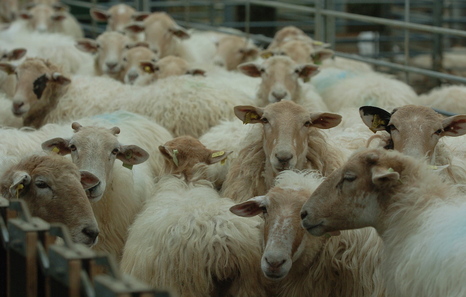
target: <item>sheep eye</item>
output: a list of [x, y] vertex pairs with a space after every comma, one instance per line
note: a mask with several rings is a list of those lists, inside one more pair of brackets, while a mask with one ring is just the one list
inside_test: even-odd
[[265, 73], [265, 69], [263, 68], [261, 68], [260, 71], [261, 73]]
[[269, 123], [268, 119], [266, 118], [261, 118], [262, 123], [265, 123], [263, 124], [268, 123]]
[[42, 181], [36, 181], [35, 184], [38, 188], [44, 189], [45, 188], [49, 188], [48, 184], [46, 182]]
[[115, 155], [117, 155], [119, 153], [119, 149], [117, 148], [116, 148], [112, 150], [112, 154]]
[[436, 131], [435, 134], [440, 135], [443, 131], [443, 129], [440, 129]]
[[392, 124], [387, 127], [389, 130], [389, 131], [393, 131], [398, 129]]
[[76, 149], [77, 149], [75, 145], [73, 145], [73, 144], [69, 146], [69, 149], [72, 151], [76, 151]]
[[262, 211], [263, 214], [267, 214], [267, 208], [265, 206], [261, 206], [263, 207], [260, 207]]
[[126, 56], [125, 58], [124, 56], [123, 61], [126, 62], [127, 60]]
[[304, 125], [306, 127], [310, 127], [312, 125], [311, 121], [306, 121]]
[[152, 59], [151, 62], [156, 63], [157, 61], [157, 59]]
[[351, 182], [355, 180], [356, 179], [356, 175], [355, 175], [351, 173], [345, 173], [343, 177], [343, 180], [346, 181]]

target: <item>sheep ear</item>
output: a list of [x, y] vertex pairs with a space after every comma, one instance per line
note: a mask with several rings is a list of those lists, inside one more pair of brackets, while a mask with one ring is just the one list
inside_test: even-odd
[[59, 22], [63, 21], [67, 18], [66, 15], [65, 15], [61, 13], [57, 13], [57, 14], [52, 15], [52, 17], [51, 17], [53, 21]]
[[340, 123], [342, 119], [341, 115], [332, 113], [311, 113], [310, 117], [311, 117], [312, 126], [316, 128], [323, 129], [327, 129], [332, 128], [340, 124]]
[[169, 32], [172, 34], [177, 37], [181, 39], [186, 39], [190, 38], [190, 34], [183, 28], [178, 26], [175, 27], [171, 28], [170, 27]]
[[144, 32], [145, 28], [145, 25], [141, 23], [134, 23], [127, 25], [124, 29], [124, 30], [135, 34], [139, 33]]
[[443, 120], [442, 124], [443, 128], [443, 133], [442, 131], [441, 136], [460, 136], [466, 134], [466, 115], [455, 115], [457, 116], [452, 116], [447, 118]]
[[334, 51], [327, 49], [320, 49], [313, 54], [311, 55], [312, 61], [313, 59], [314, 64], [319, 65], [325, 60], [330, 58], [334, 55]]
[[390, 121], [391, 115], [388, 111], [377, 107], [371, 106], [363, 106], [359, 108], [360, 116], [366, 126], [373, 132], [386, 130], [387, 126]]
[[50, 80], [56, 83], [63, 85], [69, 85], [67, 84], [71, 83], [71, 79], [68, 78], [62, 74], [58, 72], [54, 72], [51, 76]]
[[252, 198], [242, 203], [235, 205], [230, 208], [230, 211], [234, 214], [243, 217], [250, 217], [258, 215], [263, 213], [264, 201], [266, 197], [267, 196], [259, 196]]
[[140, 62], [140, 68], [145, 72], [149, 74], [153, 74], [155, 72], [159, 70], [159, 67], [154, 63], [147, 61], [143, 61], [145, 62]]
[[205, 76], [205, 71], [201, 69], [191, 69], [187, 71], [186, 74], [194, 76]]
[[84, 189], [85, 190], [89, 189], [95, 186], [100, 182], [99, 180], [96, 176], [89, 172], [88, 171], [80, 170], [81, 178], [81, 183]]
[[13, 180], [9, 190], [10, 197], [15, 198], [19, 198], [20, 195], [25, 192], [30, 184], [31, 180], [31, 176], [26, 172], [22, 171], [17, 171], [13, 173]]
[[250, 59], [254, 59], [258, 57], [259, 53], [258, 49], [256, 48], [245, 48], [240, 50], [241, 54], [246, 58]]
[[305, 64], [297, 67], [295, 70], [298, 74], [298, 76], [306, 82], [313, 76], [319, 73], [318, 66], [313, 64]]
[[8, 63], [0, 63], [0, 70], [4, 72], [9, 75], [14, 74], [15, 70], [16, 70], [16, 66], [13, 65]]
[[371, 170], [373, 184], [377, 185], [378, 186], [384, 186], [391, 185], [396, 182], [399, 182], [400, 178], [400, 174], [392, 169], [393, 168], [384, 168], [380, 166], [373, 166]]
[[237, 117], [244, 122], [243, 123], [243, 124], [256, 123], [262, 123], [261, 118], [263, 114], [263, 109], [258, 107], [250, 106], [235, 106], [234, 108], [234, 112]]
[[209, 164], [216, 164], [214, 163], [222, 162], [222, 164], [233, 151], [229, 151], [213, 150], [209, 155], [206, 163]]
[[18, 14], [19, 18], [20, 18], [24, 20], [28, 20], [32, 18], [32, 14], [27, 11], [22, 11]]
[[134, 145], [121, 145], [120, 152], [118, 153], [117, 158], [123, 162], [125, 164], [134, 165], [142, 163], [146, 161], [149, 157], [149, 156], [148, 152], [138, 146]]
[[25, 56], [27, 51], [27, 50], [23, 48], [19, 48], [17, 49], [11, 50], [7, 55], [8, 62], [9, 61], [11, 61], [18, 60]]
[[152, 13], [148, 12], [139, 12], [135, 13], [132, 17], [133, 20], [136, 21], [143, 21]]
[[91, 8], [90, 13], [91, 17], [95, 20], [101, 22], [107, 22], [109, 18], [109, 14], [104, 10], [93, 8]]
[[241, 64], [237, 67], [239, 71], [248, 76], [253, 77], [261, 77], [261, 68], [258, 64], [252, 63], [245, 63]]
[[98, 51], [98, 45], [96, 41], [91, 39], [85, 38], [77, 40], [76, 48], [84, 52], [86, 52], [94, 54]]
[[71, 153], [71, 151], [69, 148], [69, 139], [58, 138], [54, 138], [43, 142], [41, 146], [43, 150], [47, 151], [51, 151], [56, 153], [60, 155], [66, 155]]

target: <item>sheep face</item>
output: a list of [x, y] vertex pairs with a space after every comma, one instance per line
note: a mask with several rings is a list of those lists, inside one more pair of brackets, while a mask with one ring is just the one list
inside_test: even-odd
[[405, 161], [400, 157], [399, 153], [389, 152], [382, 149], [367, 149], [353, 155], [343, 167], [333, 172], [313, 193], [303, 207], [301, 213], [302, 225], [311, 235], [320, 236], [330, 232], [372, 226], [378, 229], [379, 218], [387, 207], [393, 194], [402, 184], [399, 173], [403, 170]]
[[147, 152], [141, 148], [135, 145], [126, 145], [120, 144], [115, 135], [121, 132], [117, 126], [110, 129], [99, 127], [83, 127], [77, 123], [73, 123], [71, 127], [75, 130], [75, 134], [70, 139], [56, 138], [47, 141], [42, 144], [42, 149], [54, 151], [62, 155], [70, 154], [73, 161], [81, 170], [85, 170], [91, 172], [99, 179], [99, 183], [86, 191], [89, 198], [93, 201], [97, 201], [101, 199], [104, 194], [108, 180], [112, 172], [113, 166], [116, 159], [120, 160], [126, 165], [130, 166], [141, 163], [147, 160], [149, 156]]
[[266, 166], [270, 166], [275, 174], [287, 169], [303, 168], [306, 161], [306, 156], [308, 148], [308, 138], [310, 127], [325, 129], [331, 128], [339, 124], [341, 120], [341, 116], [329, 113], [310, 113], [303, 107], [293, 102], [287, 101], [283, 101], [269, 105], [264, 108], [249, 106], [235, 106], [235, 113], [245, 124], [250, 123], [261, 123], [263, 126], [263, 147], [266, 157]]
[[390, 133], [391, 139], [394, 149], [412, 157], [419, 158], [426, 158], [431, 159], [436, 146], [440, 138], [444, 136], [460, 136], [466, 134], [466, 115], [460, 115], [444, 118], [439, 114], [429, 107], [411, 105], [408, 105], [395, 109], [391, 114], [382, 109], [368, 106], [360, 108], [360, 114], [365, 124], [375, 132], [385, 130]]
[[187, 181], [191, 181], [196, 169], [199, 169], [199, 164], [211, 165], [225, 160], [233, 151], [229, 151], [211, 150], [207, 148], [198, 140], [190, 136], [181, 136], [169, 141], [158, 147], [165, 160], [165, 174], [183, 174]]
[[[126, 84], [134, 84], [139, 85], [138, 81], [149, 79], [151, 72], [144, 68], [140, 66], [141, 62], [145, 62], [156, 63], [159, 57], [145, 46], [137, 46], [124, 52], [123, 57], [123, 72], [122, 70], [123, 82]], [[151, 70], [151, 68], [148, 69]]]
[[317, 47], [313, 45], [310, 41], [298, 40], [290, 40], [281, 45], [279, 49], [284, 54], [290, 57], [294, 61], [299, 64], [312, 63], [318, 65], [324, 60], [329, 58], [333, 56], [333, 51], [325, 49], [321, 47]]
[[261, 65], [250, 63], [242, 64], [237, 68], [245, 74], [252, 77], [261, 77], [262, 81], [257, 95], [259, 104], [263, 106], [283, 100], [288, 100], [297, 101], [301, 95], [301, 87], [299, 83], [299, 79], [307, 80], [312, 76], [318, 73], [318, 66], [311, 64], [298, 65], [288, 57], [284, 56], [275, 56], [268, 59]]
[[0, 21], [3, 22], [7, 23], [11, 22], [15, 20], [18, 13], [18, 0], [3, 0], [1, 1], [0, 2]]
[[84, 190], [92, 187], [99, 181], [95, 176], [85, 171], [80, 172], [76, 166], [62, 157], [53, 155], [43, 156], [36, 155], [24, 159], [7, 170], [1, 178], [0, 188], [3, 196], [9, 199], [21, 198], [26, 201], [32, 216], [37, 216], [49, 222], [57, 222], [65, 224], [70, 230], [73, 241], [90, 246], [95, 243], [99, 230], [89, 201]]
[[236, 70], [239, 64], [245, 63], [253, 60], [257, 58], [259, 52], [257, 47], [253, 44], [248, 42], [248, 40], [242, 37], [234, 36], [227, 36], [222, 38], [217, 42], [217, 46], [216, 53], [214, 57], [214, 63], [218, 66], [226, 68], [229, 71]]
[[294, 26], [286, 26], [275, 33], [273, 41], [269, 46], [267, 49], [270, 50], [280, 46], [285, 40], [286, 39], [291, 39], [301, 37], [306, 37], [310, 39], [311, 40], [302, 30]]
[[130, 48], [131, 40], [123, 34], [116, 32], [103, 32], [96, 40], [88, 39], [82, 39], [77, 41], [76, 47], [82, 51], [91, 53], [95, 55], [95, 70], [97, 75], [107, 75], [115, 78], [122, 71], [123, 65], [123, 55], [126, 50]]
[[147, 85], [157, 80], [172, 76], [190, 75], [197, 76], [204, 76], [206, 71], [199, 69], [194, 69], [190, 68], [189, 64], [183, 59], [179, 57], [173, 56], [167, 56], [154, 63], [155, 62], [145, 61], [141, 62], [139, 66], [143, 72], [150, 74], [150, 78], [138, 80], [137, 85]]
[[21, 12], [19, 16], [24, 20], [26, 20], [30, 29], [34, 31], [43, 32], [49, 32], [53, 33], [60, 32], [61, 24], [68, 17], [63, 12], [57, 11], [51, 6], [43, 4], [38, 4], [33, 7], [27, 11]]
[[93, 8], [90, 11], [91, 16], [94, 20], [102, 22], [107, 22], [107, 31], [122, 31], [126, 25], [133, 21], [132, 17], [136, 13], [135, 9], [125, 4], [119, 4], [113, 6], [109, 9], [107, 11]]
[[140, 24], [136, 23], [128, 25], [125, 29], [133, 34], [144, 32], [145, 34], [145, 41], [148, 43], [151, 50], [162, 58], [168, 55], [174, 55], [176, 47], [179, 41], [190, 37], [186, 30], [179, 26], [168, 14], [161, 12], [153, 13], [145, 19], [144, 24]]
[[300, 224], [299, 214], [302, 206], [311, 193], [307, 190], [296, 188], [286, 188], [274, 187], [264, 196], [255, 197], [245, 202], [236, 205], [230, 208], [230, 211], [240, 216], [248, 217], [263, 214], [264, 220], [264, 231], [263, 233], [265, 246], [261, 260], [261, 268], [265, 276], [270, 279], [277, 280], [283, 279], [287, 275], [291, 268], [294, 261], [300, 257], [304, 249], [305, 241], [304, 239], [305, 231]]

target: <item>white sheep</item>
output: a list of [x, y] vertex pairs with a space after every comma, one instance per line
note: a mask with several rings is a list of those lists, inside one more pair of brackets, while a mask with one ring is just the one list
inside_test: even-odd
[[218, 39], [216, 43], [216, 51], [215, 55], [213, 59], [213, 63], [218, 66], [226, 68], [229, 71], [236, 70], [239, 65], [243, 63], [250, 62], [258, 58], [259, 54], [259, 49], [252, 41], [247, 39], [248, 38], [232, 35], [228, 35]]
[[[5, 93], [7, 97], [12, 97], [14, 93], [16, 85], [16, 78], [14, 73], [7, 73], [2, 71], [0, 74], [0, 92]], [[10, 50], [0, 49], [0, 63], [15, 61], [22, 59], [26, 55], [27, 50], [23, 48], [17, 48]]]
[[429, 107], [414, 105], [406, 105], [394, 109], [391, 113], [383, 109], [371, 106], [365, 106], [360, 108], [360, 114], [363, 121], [373, 132], [381, 131], [377, 137], [383, 139], [382, 143], [386, 149], [394, 149], [410, 156], [423, 160], [436, 167], [434, 170], [439, 171], [442, 176], [447, 180], [453, 183], [466, 184], [466, 159], [463, 157], [456, 157], [452, 150], [444, 144], [441, 138], [457, 137], [466, 134], [466, 115], [458, 115], [445, 118]]
[[190, 137], [179, 137], [159, 147], [167, 162], [166, 175], [158, 180], [153, 196], [147, 202], [144, 209], [138, 216], [130, 229], [121, 264], [122, 271], [138, 278], [157, 288], [169, 290], [176, 296], [238, 296], [267, 296], [262, 286], [257, 287], [261, 280], [258, 267], [260, 256], [259, 230], [261, 223], [260, 218], [241, 218], [230, 213], [228, 209], [235, 204], [230, 199], [220, 197], [209, 182], [202, 179], [205, 165], [215, 162], [221, 162], [229, 152], [208, 150], [198, 141]]
[[465, 106], [466, 100], [466, 87], [459, 85], [450, 85], [448, 86], [442, 86], [431, 90], [427, 93], [421, 94], [420, 93], [418, 102], [423, 105], [431, 107], [436, 109], [458, 114], [466, 114], [466, 110]]
[[301, 173], [287, 170], [280, 173], [275, 181], [275, 186], [268, 191], [266, 195], [255, 197], [234, 206], [230, 210], [237, 215], [245, 217], [263, 215], [264, 225], [262, 237], [264, 242], [264, 247], [261, 262], [261, 267], [265, 276], [273, 281], [272, 286], [275, 290], [275, 296], [313, 296], [317, 297], [332, 296], [383, 296], [385, 289], [380, 269], [382, 242], [373, 228], [339, 232], [335, 232], [332, 237], [314, 237], [307, 233], [301, 226], [300, 214], [302, 206], [323, 180], [320, 174], [305, 171]]
[[267, 49], [268, 50], [272, 50], [279, 47], [281, 45], [287, 40], [298, 39], [302, 39], [312, 41], [313, 39], [307, 35], [304, 31], [300, 29], [295, 26], [286, 26], [277, 31], [274, 36], [273, 40], [269, 45]]
[[318, 67], [313, 64], [305, 64], [299, 65], [288, 57], [284, 56], [275, 56], [265, 60], [262, 64], [254, 63], [247, 63], [239, 65], [238, 68], [242, 73], [252, 77], [261, 77], [262, 80], [256, 95], [257, 105], [262, 106], [282, 100], [291, 100], [313, 111], [319, 110], [323, 111], [328, 109], [320, 96], [311, 84], [301, 84], [299, 80], [308, 81], [310, 78], [318, 73]]
[[19, 17], [26, 22], [27, 28], [31, 31], [58, 33], [70, 36], [74, 38], [80, 38], [85, 37], [81, 26], [74, 16], [64, 9], [57, 10], [53, 6], [45, 4], [37, 4], [27, 10], [19, 12]]
[[123, 69], [123, 53], [132, 46], [132, 41], [126, 36], [118, 32], [104, 32], [97, 37], [96, 40], [88, 39], [78, 39], [76, 46], [81, 51], [92, 54], [94, 57], [94, 70], [96, 75], [105, 75], [115, 79], [119, 80]]
[[10, 23], [14, 21], [17, 17], [19, 10], [18, 0], [4, 0], [0, 1], [0, 23]]
[[367, 149], [354, 154], [343, 167], [335, 171], [320, 185], [303, 206], [301, 215], [303, 227], [314, 236], [320, 236], [328, 232], [374, 226], [384, 243], [382, 259], [382, 268], [387, 290], [387, 296], [430, 296], [434, 297], [447, 296], [464, 296], [466, 292], [464, 282], [466, 271], [464, 262], [465, 250], [464, 224], [466, 215], [466, 206], [463, 195], [458, 195], [457, 189], [441, 181], [438, 177], [426, 164], [399, 152], [380, 149]]
[[[145, 83], [141, 83], [141, 81], [149, 80], [149, 78], [154, 71], [156, 71], [156, 67], [152, 67], [153, 63], [156, 63], [158, 59], [158, 55], [157, 55], [149, 49], [148, 50], [147, 44], [139, 44], [123, 52], [122, 61], [122, 70], [120, 75], [119, 80], [126, 84], [145, 85]], [[141, 64], [142, 62], [151, 64], [147, 68]]]
[[328, 145], [326, 139], [319, 129], [327, 129], [337, 126], [342, 118], [336, 114], [321, 112], [311, 113], [301, 106], [290, 101], [281, 101], [267, 106], [263, 108], [251, 106], [235, 106], [235, 115], [245, 123], [261, 124], [244, 137], [246, 143], [232, 163], [222, 188], [222, 195], [231, 198], [235, 201], [240, 202], [252, 197], [265, 194], [271, 187], [274, 179], [280, 171], [288, 169], [314, 169], [326, 176], [342, 163], [342, 154], [335, 148]]
[[90, 246], [94, 244], [99, 233], [98, 226], [88, 199], [84, 190], [97, 185], [98, 179], [89, 172], [81, 171], [71, 162], [60, 156], [41, 153], [43, 154], [27, 154], [12, 160], [6, 160], [5, 156], [1, 155], [2, 167], [7, 161], [11, 165], [3, 169], [0, 178], [0, 192], [2, 196], [10, 200], [23, 199], [26, 203], [32, 216], [36, 216], [50, 223], [63, 223], [68, 227], [73, 241]]
[[134, 87], [122, 84], [111, 79], [103, 77], [96, 77], [74, 76], [72, 81], [66, 76], [59, 72], [59, 68], [52, 64], [39, 59], [28, 59], [17, 68], [19, 74], [17, 91], [13, 101], [13, 109], [15, 114], [23, 116], [24, 125], [38, 127], [48, 122], [61, 122], [96, 114], [118, 110], [126, 110], [144, 115], [152, 119], [170, 131], [173, 136], [186, 135], [199, 136], [222, 120], [233, 118], [234, 114], [233, 107], [238, 104], [251, 102], [243, 92], [228, 85], [222, 85], [214, 79], [208, 80], [203, 77], [182, 76], [166, 78], [162, 81], [151, 86], [143, 87]]

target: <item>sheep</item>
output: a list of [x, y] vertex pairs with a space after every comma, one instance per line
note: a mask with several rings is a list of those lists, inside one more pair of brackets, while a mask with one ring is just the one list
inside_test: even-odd
[[[106, 10], [95, 8], [90, 8], [90, 15], [94, 20], [107, 23], [106, 31], [115, 31], [124, 32], [125, 26], [135, 21], [143, 21], [150, 14], [146, 12], [138, 12], [133, 8], [126, 4], [117, 4], [112, 6]], [[142, 41], [140, 40], [133, 40], [136, 41]]]
[[298, 28], [294, 26], [286, 26], [275, 33], [273, 40], [269, 45], [267, 49], [268, 50], [272, 50], [279, 47], [284, 42], [288, 40], [295, 39], [301, 39], [308, 40], [312, 42], [313, 40], [312, 38], [308, 36], [305, 32]]
[[466, 96], [466, 89], [464, 86], [456, 85], [449, 85], [436, 88], [431, 90], [427, 93], [421, 94], [419, 96], [419, 103], [436, 109], [458, 114], [466, 114], [465, 101], [464, 97]]
[[324, 69], [310, 81], [313, 84], [330, 111], [335, 112], [347, 107], [358, 108], [364, 105], [376, 105], [385, 108], [392, 108], [417, 102], [418, 96], [410, 86], [400, 81], [382, 74], [374, 72], [366, 72], [366, 73], [336, 69], [334, 68]]
[[[23, 122], [25, 126], [39, 127], [48, 122], [61, 122], [110, 111], [124, 110], [144, 115], [155, 121], [167, 129], [173, 136], [188, 135], [197, 137], [222, 120], [233, 118], [234, 114], [233, 107], [238, 104], [251, 102], [243, 92], [227, 85], [223, 85], [214, 80], [199, 79], [189, 76], [170, 77], [161, 82], [145, 88], [124, 85], [109, 78], [77, 76], [71, 79], [59, 72], [59, 68], [49, 62], [38, 59], [28, 59], [15, 70], [18, 74], [18, 86], [13, 102], [13, 110], [16, 115], [23, 117]], [[99, 93], [99, 100], [94, 99]]]
[[9, 23], [13, 22], [16, 18], [19, 10], [18, 0], [4, 0], [0, 1], [0, 23]]
[[281, 101], [267, 106], [263, 108], [251, 106], [235, 106], [235, 115], [245, 123], [262, 123], [263, 127], [258, 127], [245, 136], [247, 143], [232, 162], [231, 167], [222, 188], [222, 195], [230, 198], [237, 202], [241, 202], [254, 196], [263, 195], [273, 185], [273, 181], [279, 172], [288, 169], [316, 169], [324, 175], [327, 175], [340, 165], [342, 161], [342, 155], [337, 149], [327, 145], [325, 138], [318, 129], [327, 129], [337, 126], [341, 120], [341, 116], [336, 114], [321, 112], [311, 113], [301, 106], [289, 101]]
[[[0, 74], [0, 92], [4, 92], [8, 98], [13, 96], [16, 84], [16, 77], [10, 73], [6, 73], [2, 71]], [[0, 49], [0, 63], [7, 62], [16, 61], [21, 59], [26, 55], [27, 50], [23, 48], [17, 48], [10, 50], [4, 50]]]
[[299, 79], [306, 81], [318, 73], [318, 66], [311, 64], [306, 64], [298, 65], [288, 57], [284, 56], [276, 56], [265, 60], [262, 64], [252, 63], [239, 64], [238, 69], [243, 73], [252, 77], [261, 77], [262, 81], [256, 96], [258, 106], [265, 106], [270, 103], [276, 102], [282, 100], [292, 100], [306, 107], [310, 110], [328, 110], [320, 96], [310, 84], [304, 86], [300, 84]]
[[[42, 143], [42, 149], [54, 151], [62, 155], [70, 154], [73, 161], [78, 167], [94, 174], [99, 180], [98, 184], [85, 192], [92, 202], [92, 207], [101, 230], [101, 237], [94, 249], [112, 254], [117, 260], [121, 259], [128, 228], [132, 222], [151, 192], [152, 180], [161, 173], [163, 166], [162, 157], [157, 154], [152, 154], [150, 163], [140, 164], [149, 158], [148, 152], [136, 144], [145, 143], [148, 147], [163, 143], [171, 137], [165, 129], [138, 115], [122, 112], [90, 118], [87, 122], [95, 121], [96, 125], [82, 127], [77, 121], [71, 125], [75, 132], [70, 138], [53, 138]], [[117, 122], [119, 127], [108, 128], [113, 122]], [[122, 160], [123, 165], [114, 163], [116, 159]], [[123, 141], [133, 143], [130, 145], [123, 145]], [[117, 139], [116, 135], [120, 133], [121, 128], [121, 138]]]
[[155, 12], [150, 15], [141, 23], [134, 23], [127, 26], [124, 29], [134, 34], [144, 32], [145, 34], [145, 41], [149, 44], [149, 48], [161, 58], [169, 55], [173, 55], [181, 57], [189, 62], [193, 62], [193, 57], [188, 48], [184, 46], [182, 41], [190, 37], [189, 33], [175, 22], [166, 12]]
[[231, 35], [227, 35], [219, 39], [216, 43], [216, 52], [213, 61], [215, 65], [226, 68], [229, 71], [236, 70], [239, 65], [248, 62], [250, 62], [258, 58], [259, 54], [259, 50], [257, 46], [249, 40], [243, 37]]
[[151, 84], [160, 79], [163, 79], [167, 77], [184, 75], [203, 76], [205, 75], [205, 71], [201, 69], [193, 68], [184, 60], [182, 58], [174, 56], [167, 56], [156, 62], [150, 61], [141, 61], [139, 64], [139, 68], [141, 72], [146, 73], [145, 75], [140, 77], [134, 84], [142, 86]]
[[149, 72], [150, 68], [144, 68], [141, 64], [142, 62], [149, 63], [156, 63], [158, 59], [158, 55], [149, 50], [146, 43], [140, 43], [135, 46], [125, 51], [124, 50], [122, 61], [122, 69], [120, 77], [120, 81], [126, 84], [142, 85], [139, 82], [150, 77]]
[[97, 37], [96, 40], [88, 39], [83, 39], [77, 40], [76, 48], [84, 52], [94, 54], [94, 68], [95, 74], [99, 76], [104, 75], [108, 76], [117, 80], [120, 78], [123, 67], [123, 55], [125, 51], [131, 47], [131, 40], [126, 36], [118, 32], [104, 32]]
[[261, 266], [264, 276], [274, 281], [273, 286], [277, 296], [384, 296], [383, 279], [379, 270], [382, 242], [373, 228], [366, 228], [359, 230], [336, 232], [330, 237], [315, 237], [305, 232], [300, 223], [300, 212], [303, 205], [323, 179], [317, 172], [304, 172], [300, 173], [288, 170], [280, 173], [276, 180], [273, 188], [264, 196], [255, 197], [229, 208], [232, 212], [240, 216], [247, 217], [263, 214], [264, 222], [263, 235], [264, 247], [261, 262]]
[[390, 151], [379, 149], [366, 149], [356, 153], [348, 160], [344, 166], [333, 173], [319, 186], [302, 208], [301, 216], [303, 227], [314, 236], [320, 236], [326, 233], [341, 230], [355, 229], [370, 226], [374, 227], [383, 240], [384, 246], [381, 267], [384, 277], [388, 296], [465, 296], [466, 290], [463, 280], [466, 276], [463, 260], [465, 255], [463, 228], [466, 209], [463, 194], [459, 195], [456, 188], [441, 181], [438, 177], [425, 163], [396, 151]]
[[96, 242], [99, 231], [97, 223], [84, 190], [93, 187], [98, 181], [96, 177], [90, 173], [85, 171], [80, 172], [74, 164], [60, 156], [41, 154], [31, 154], [13, 161], [7, 160], [14, 163], [0, 175], [0, 194], [9, 200], [22, 199], [26, 202], [32, 216], [36, 216], [48, 222], [65, 224], [71, 232], [72, 241], [90, 246]]
[[52, 6], [44, 4], [36, 4], [27, 11], [22, 11], [19, 13], [19, 17], [26, 22], [28, 29], [32, 31], [45, 32], [58, 33], [70, 36], [74, 38], [84, 38], [84, 33], [79, 23], [74, 16], [73, 16], [65, 10], [57, 11]]
[[260, 258], [259, 230], [261, 223], [260, 218], [241, 218], [230, 213], [228, 209], [235, 204], [230, 199], [220, 197], [208, 181], [202, 179], [205, 165], [223, 160], [229, 153], [209, 150], [196, 139], [182, 136], [174, 139], [158, 148], [166, 159], [166, 175], [159, 178], [153, 195], [146, 203], [144, 209], [137, 217], [129, 232], [120, 267], [122, 271], [140, 279], [154, 287], [170, 291], [176, 296], [268, 296], [263, 286], [258, 286], [261, 281], [258, 265]]
[[465, 162], [464, 158], [457, 158], [448, 147], [444, 145], [440, 139], [445, 136], [456, 137], [466, 134], [466, 115], [458, 115], [445, 118], [429, 107], [414, 105], [406, 105], [395, 109], [390, 113], [383, 109], [371, 106], [364, 106], [360, 108], [360, 115], [363, 121], [374, 133], [378, 131], [384, 131], [388, 132], [380, 136], [384, 140], [385, 148], [390, 149], [394, 149], [416, 158], [425, 160], [431, 165], [441, 167], [440, 172], [445, 179], [451, 182], [465, 184], [466, 180]]

